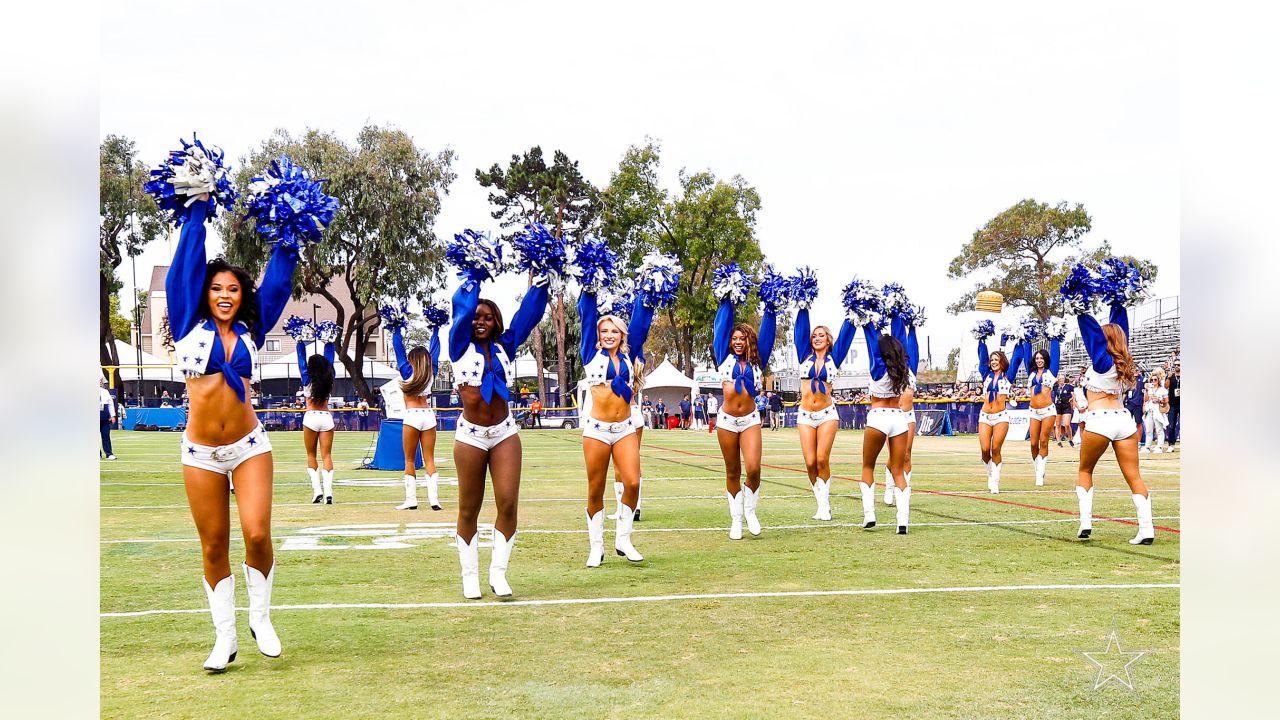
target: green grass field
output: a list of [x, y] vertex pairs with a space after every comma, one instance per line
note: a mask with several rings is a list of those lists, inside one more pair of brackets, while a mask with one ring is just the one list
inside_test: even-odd
[[[201, 583], [199, 547], [181, 483], [176, 434], [116, 432], [116, 462], [103, 462], [101, 477], [101, 699], [104, 718], [655, 717], [1167, 718], [1177, 716], [1179, 704], [1179, 456], [1143, 456], [1143, 473], [1153, 492], [1158, 539], [1153, 547], [1129, 546], [1135, 526], [1101, 518], [1133, 519], [1133, 504], [1110, 454], [1099, 464], [1093, 540], [1076, 541], [1075, 451], [1052, 447], [1046, 488], [1035, 488], [1026, 442], [1007, 442], [1001, 495], [988, 496], [975, 435], [916, 440], [911, 534], [893, 534], [894, 509], [878, 502], [879, 527], [863, 531], [855, 486], [846, 480], [833, 483], [834, 522], [817, 523], [795, 431], [765, 432], [760, 536], [729, 541], [722, 465], [714, 437], [704, 432], [646, 432], [643, 450], [645, 496], [634, 542], [647, 559], [635, 566], [612, 554], [613, 521], [607, 521], [605, 564], [588, 570], [581, 438], [576, 431], [525, 431], [519, 537], [508, 574], [516, 596], [500, 603], [487, 588], [488, 543], [481, 546], [482, 601], [464, 601], [451, 537], [456, 486], [441, 483], [442, 512], [428, 509], [400, 512], [400, 473], [357, 470], [373, 433], [339, 433], [335, 440], [335, 506], [312, 505], [300, 433], [274, 433], [276, 582], [272, 617], [285, 649], [278, 660], [259, 655], [240, 612], [238, 658], [224, 675], [208, 675], [200, 668], [214, 638]], [[1129, 668], [1133, 691], [1113, 679], [1095, 691], [1098, 670], [1078, 651], [1104, 649], [1113, 626], [1123, 648], [1149, 651]], [[861, 452], [861, 432], [845, 431], [838, 436], [832, 466], [837, 477], [853, 478]], [[451, 433], [440, 433], [441, 478], [452, 480]], [[237, 575], [244, 550], [233, 529], [231, 561]], [[1124, 678], [1125, 659], [1112, 652], [1104, 664]], [[248, 598], [240, 575], [236, 589], [241, 609]], [[119, 615], [156, 609], [200, 612]], [[487, 502], [481, 528], [494, 518]]]

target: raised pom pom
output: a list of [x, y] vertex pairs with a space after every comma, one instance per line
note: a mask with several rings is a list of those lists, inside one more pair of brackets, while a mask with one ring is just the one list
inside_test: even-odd
[[427, 305], [424, 309], [423, 315], [428, 326], [432, 328], [439, 328], [449, 323], [450, 319], [450, 305], [445, 301], [438, 301]]
[[923, 327], [927, 320], [926, 311], [925, 307], [921, 305], [912, 305], [909, 315], [904, 313], [904, 319], [909, 326], [913, 326], [918, 328]]
[[1140, 304], [1147, 299], [1150, 281], [1134, 263], [1126, 263], [1115, 257], [1106, 258], [1098, 269], [1098, 280], [1099, 294], [1106, 304], [1111, 305], [1119, 304], [1130, 307]]
[[285, 334], [296, 341], [305, 343], [310, 342], [316, 339], [317, 329], [310, 321], [295, 315], [291, 315], [285, 322], [284, 327]]
[[752, 287], [752, 280], [744, 272], [737, 262], [716, 267], [713, 272], [713, 295], [720, 300], [727, 300], [735, 306], [744, 303]]
[[519, 270], [532, 273], [534, 284], [538, 285], [550, 283], [556, 286], [563, 282], [567, 260], [565, 244], [561, 239], [555, 237], [549, 229], [541, 223], [534, 223], [525, 226], [524, 231], [511, 239], [514, 268]]
[[507, 267], [503, 260], [501, 242], [491, 238], [488, 233], [467, 229], [461, 233], [455, 234], [454, 239], [446, 244], [446, 259], [458, 269], [458, 277], [466, 283], [478, 283], [495, 277], [503, 272]]
[[1025, 339], [1025, 329], [1019, 321], [1011, 321], [1002, 325], [999, 329], [1002, 337], [1019, 342]]
[[884, 313], [890, 318], [900, 315], [910, 307], [910, 303], [903, 287], [897, 282], [885, 284], [882, 289], [884, 300]]
[[143, 184], [144, 192], [152, 195], [162, 211], [168, 214], [175, 225], [182, 225], [190, 216], [189, 206], [200, 194], [209, 193], [209, 206], [208, 217], [214, 217], [218, 206], [229, 208], [233, 206], [238, 195], [230, 181], [230, 167], [224, 164], [224, 152], [216, 146], [205, 147], [194, 132], [192, 144], [181, 138], [183, 149], [170, 152], [168, 158], [158, 167], [150, 172], [151, 180]]
[[404, 329], [408, 323], [408, 311], [407, 302], [402, 302], [398, 304], [384, 304], [379, 309], [379, 314], [383, 319], [385, 327], [390, 331], [394, 331], [398, 329]]
[[790, 279], [777, 273], [772, 265], [766, 265], [759, 286], [758, 295], [767, 310], [777, 310], [787, 305], [790, 297]]
[[806, 265], [800, 268], [795, 275], [791, 276], [789, 280], [788, 294], [790, 301], [800, 308], [808, 310], [816, 299], [818, 292], [818, 285], [814, 271]]
[[844, 289], [842, 295], [842, 303], [846, 311], [847, 317], [856, 325], [864, 325], [871, 324], [877, 327], [882, 326], [885, 318], [884, 309], [884, 299], [881, 289], [873, 284], [855, 277]]
[[995, 326], [993, 321], [989, 319], [978, 320], [971, 332], [974, 337], [980, 342], [995, 334]]
[[1043, 333], [1046, 338], [1052, 340], [1060, 340], [1065, 339], [1068, 326], [1064, 318], [1058, 317], [1052, 317], [1044, 327]]
[[634, 282], [630, 280], [620, 279], [615, 281], [608, 286], [601, 289], [597, 296], [597, 310], [600, 315], [614, 315], [629, 320], [632, 314], [635, 295]]
[[587, 238], [575, 247], [568, 247], [568, 273], [574, 277], [581, 286], [584, 292], [600, 294], [602, 288], [612, 285], [616, 280], [617, 255], [603, 239]]
[[316, 336], [317, 340], [324, 344], [335, 342], [339, 335], [339, 326], [333, 321], [326, 320], [320, 322], [316, 329]]
[[646, 255], [638, 271], [638, 290], [642, 293], [644, 305], [652, 309], [665, 308], [675, 303], [681, 275], [681, 267], [678, 259], [673, 255], [656, 253]]
[[286, 154], [271, 163], [266, 173], [250, 180], [246, 216], [256, 219], [256, 230], [273, 243], [299, 253], [306, 244], [320, 241], [323, 229], [331, 222], [338, 207], [338, 199], [324, 193], [322, 187], [325, 180], [313, 180], [307, 171], [298, 166]]
[[1095, 299], [1100, 290], [1099, 278], [1082, 264], [1077, 262], [1073, 267], [1059, 290], [1063, 303], [1065, 311], [1072, 314], [1081, 315], [1090, 313], [1096, 304]]
[[1043, 323], [1037, 318], [1033, 316], [1029, 316], [1022, 319], [1020, 324], [1022, 329], [1023, 339], [1030, 341], [1034, 341], [1042, 335], [1044, 328]]

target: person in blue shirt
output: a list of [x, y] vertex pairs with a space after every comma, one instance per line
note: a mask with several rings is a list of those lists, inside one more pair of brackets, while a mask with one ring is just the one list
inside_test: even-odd
[[449, 348], [454, 383], [463, 406], [455, 430], [454, 458], [458, 479], [458, 517], [456, 533], [464, 597], [471, 599], [480, 598], [477, 519], [484, 500], [486, 474], [491, 475], [497, 515], [494, 524], [493, 552], [489, 569], [489, 586], [496, 595], [506, 597], [513, 593], [505, 575], [516, 537], [522, 454], [517, 422], [511, 417], [509, 384], [514, 378], [514, 363], [518, 348], [524, 343], [543, 316], [548, 303], [547, 278], [543, 278], [528, 289], [508, 329], [504, 324], [502, 313], [495, 302], [479, 297], [479, 282], [465, 281], [453, 296]]
[[772, 423], [772, 430], [777, 431], [783, 426], [783, 402], [780, 393], [772, 391], [767, 394]]
[[1134, 387], [1127, 391], [1125, 403], [1126, 408], [1134, 419], [1136, 424], [1140, 450], [1145, 446], [1145, 431], [1143, 423], [1144, 407], [1144, 388], [1147, 383], [1140, 367], [1138, 367]]
[[1057, 380], [1053, 390], [1053, 398], [1056, 414], [1054, 420], [1054, 434], [1058, 447], [1063, 447], [1062, 440], [1064, 435], [1074, 448], [1071, 423], [1072, 409], [1072, 397], [1075, 387], [1067, 378], [1067, 372], [1057, 375]]
[[666, 429], [668, 416], [666, 404], [660, 397], [655, 406], [656, 425], [658, 429]]
[[291, 292], [292, 278], [299, 258], [295, 250], [277, 243], [258, 288], [246, 271], [219, 258], [206, 262], [205, 236], [208, 194], [195, 198], [186, 221], [182, 225], [177, 249], [165, 282], [169, 327], [174, 339], [176, 365], [184, 373], [191, 406], [181, 444], [184, 485], [202, 547], [204, 585], [215, 627], [215, 645], [204, 668], [221, 673], [237, 653], [234, 583], [229, 564], [229, 480], [234, 472], [235, 496], [244, 542], [244, 574], [249, 593], [249, 625], [260, 651], [271, 658], [281, 655], [281, 643], [268, 615], [275, 568], [271, 531], [273, 468], [270, 441], [250, 402], [248, 383], [258, 381], [256, 356], [283, 311]]
[[[313, 491], [313, 503], [333, 504], [333, 473], [332, 448], [335, 425], [329, 402], [335, 378], [333, 364], [335, 349], [332, 342], [325, 343], [323, 354], [306, 356], [308, 342], [298, 342], [296, 350], [306, 403], [306, 410], [302, 420], [304, 445], [307, 455], [307, 471]], [[318, 466], [317, 449], [323, 462], [323, 471]]]
[[769, 415], [770, 406], [766, 394], [762, 393], [755, 397], [756, 410], [759, 414], [761, 418], [762, 427], [767, 426], [771, 426]]
[[428, 492], [428, 502], [433, 511], [441, 510], [438, 495], [439, 476], [435, 461], [435, 450], [437, 438], [437, 418], [431, 403], [431, 384], [437, 371], [440, 346], [437, 328], [433, 328], [428, 347], [417, 346], [406, 352], [403, 336], [403, 327], [397, 325], [392, 334], [392, 342], [397, 362], [397, 367], [402, 379], [400, 386], [404, 396], [405, 408], [402, 427], [402, 444], [405, 461], [403, 475], [405, 501], [396, 510], [416, 510], [418, 505], [417, 492], [416, 459], [420, 448], [425, 470], [425, 481]]
[[679, 404], [681, 421], [681, 429], [687, 430], [690, 429], [690, 425], [692, 406], [689, 396], [686, 394]]

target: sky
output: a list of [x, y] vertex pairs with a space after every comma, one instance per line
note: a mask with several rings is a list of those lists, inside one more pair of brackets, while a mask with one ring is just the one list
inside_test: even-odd
[[[661, 141], [664, 184], [674, 190], [679, 169], [709, 169], [724, 179], [740, 174], [762, 194], [756, 233], [767, 259], [786, 273], [803, 264], [816, 268], [821, 292], [812, 312], [815, 323], [839, 324], [839, 291], [853, 275], [881, 282], [899, 281], [929, 312], [920, 343], [931, 343], [935, 365], [967, 339], [972, 315], [950, 316], [944, 310], [978, 278], [947, 279], [947, 263], [987, 220], [1023, 199], [1084, 204], [1094, 221], [1086, 243], [1109, 240], [1117, 252], [1153, 259], [1160, 268], [1155, 297], [1179, 295], [1178, 69], [1176, 19], [1156, 3], [813, 4], [743, 3], [349, 3], [324, 1], [303, 3], [224, 2], [207, 8], [194, 23], [173, 3], [109, 3], [102, 5], [100, 130], [133, 138], [143, 161], [153, 166], [194, 130], [238, 159], [279, 127], [298, 133], [309, 127], [334, 130], [350, 142], [366, 123], [396, 125], [429, 152], [453, 148], [456, 174], [435, 229], [442, 238], [468, 227], [498, 229], [473, 172], [535, 146], [565, 151], [597, 186], [605, 186], [627, 147], [651, 137]], [[146, 283], [153, 265], [168, 264], [172, 247], [156, 241], [138, 261], [138, 281]], [[512, 277], [487, 294], [511, 301], [524, 283]], [[126, 263], [124, 298], [132, 297]]]

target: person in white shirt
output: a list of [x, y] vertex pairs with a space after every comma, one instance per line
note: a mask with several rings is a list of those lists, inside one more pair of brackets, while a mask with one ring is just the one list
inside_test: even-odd
[[1166, 439], [1166, 428], [1168, 424], [1168, 404], [1169, 394], [1165, 384], [1164, 371], [1156, 370], [1152, 378], [1148, 380], [1145, 390], [1143, 412], [1143, 423], [1145, 430], [1144, 446], [1139, 452], [1146, 453], [1162, 453], [1167, 450]]
[[710, 418], [716, 418], [719, 406], [719, 403], [715, 395], [708, 394], [706, 402], [708, 420], [708, 432], [714, 432], [714, 427], [711, 423]]
[[110, 436], [110, 428], [116, 416], [115, 401], [110, 391], [105, 387], [106, 379], [99, 377], [100, 391], [99, 405], [101, 442], [103, 452], [107, 460], [115, 460], [117, 456], [113, 454]]

